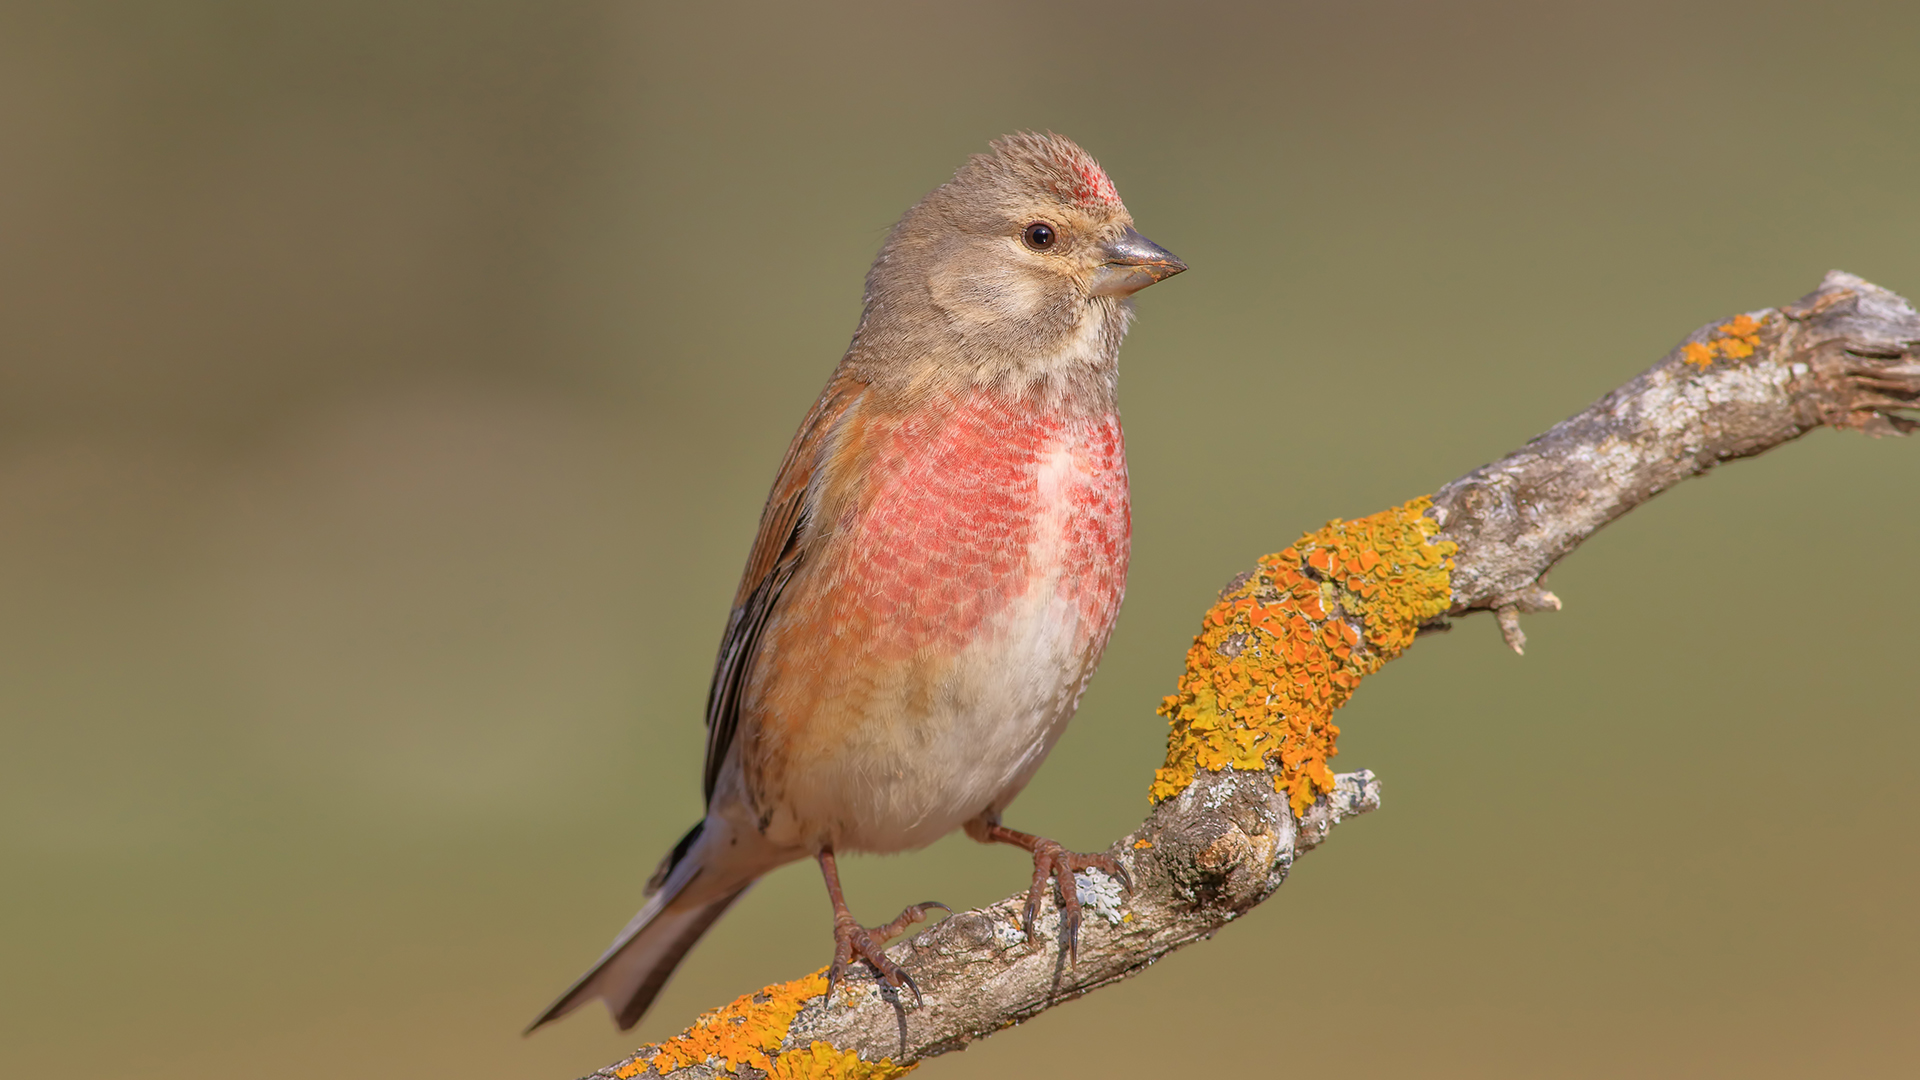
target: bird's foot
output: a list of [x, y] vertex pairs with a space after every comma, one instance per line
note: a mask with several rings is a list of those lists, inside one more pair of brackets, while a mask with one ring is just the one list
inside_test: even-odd
[[903, 985], [912, 992], [918, 1005], [922, 1000], [920, 991], [910, 974], [884, 954], [885, 945], [925, 918], [929, 910], [938, 909], [951, 913], [951, 909], [943, 903], [929, 901], [908, 907], [893, 922], [874, 928], [862, 927], [844, 908], [835, 914], [835, 954], [828, 972], [828, 994], [829, 998], [855, 960], [865, 960], [884, 982], [898, 990]]
[[1058, 886], [1060, 915], [1059, 934], [1061, 944], [1071, 959], [1077, 960], [1077, 938], [1081, 920], [1081, 906], [1074, 878], [1075, 871], [1100, 869], [1130, 890], [1131, 881], [1124, 868], [1114, 856], [1104, 853], [1089, 854], [1069, 851], [1054, 841], [1037, 837], [1032, 846], [1034, 868], [1032, 882], [1023, 914], [1023, 929], [1031, 940], [1035, 921], [1050, 884]]

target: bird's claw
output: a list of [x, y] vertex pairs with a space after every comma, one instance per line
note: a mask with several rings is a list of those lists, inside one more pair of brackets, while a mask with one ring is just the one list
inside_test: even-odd
[[925, 919], [928, 912], [934, 909], [938, 909], [950, 915], [953, 910], [947, 905], [937, 901], [927, 901], [908, 907], [894, 920], [883, 927], [875, 928], [873, 932], [881, 936], [883, 940], [891, 940], [901, 935], [909, 927]]
[[1115, 879], [1129, 892], [1133, 888], [1130, 877], [1117, 858], [1107, 853], [1084, 854], [1068, 851], [1055, 841], [1042, 839], [1033, 847], [1034, 873], [1023, 915], [1022, 927], [1029, 939], [1033, 938], [1035, 921], [1050, 883], [1058, 886], [1059, 894], [1060, 925], [1059, 934], [1061, 944], [1072, 960], [1077, 961], [1077, 940], [1081, 919], [1081, 907], [1073, 874], [1080, 870], [1099, 869]]
[[858, 925], [850, 916], [835, 920], [835, 955], [828, 972], [828, 995], [829, 999], [855, 960], [865, 960], [884, 983], [896, 989], [904, 987], [912, 992], [917, 1006], [923, 1003], [922, 993], [911, 975], [885, 955], [884, 948], [887, 942], [899, 936], [909, 927], [925, 919], [927, 912], [936, 908], [951, 914], [952, 909], [944, 903], [929, 901], [907, 907], [894, 921], [879, 927], [868, 928]]

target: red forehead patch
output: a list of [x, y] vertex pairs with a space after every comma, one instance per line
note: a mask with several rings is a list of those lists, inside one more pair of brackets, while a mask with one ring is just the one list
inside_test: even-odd
[[1102, 168], [1089, 156], [1082, 152], [1069, 154], [1065, 162], [1074, 178], [1068, 193], [1076, 203], [1087, 206], [1120, 206], [1121, 201], [1116, 188]]

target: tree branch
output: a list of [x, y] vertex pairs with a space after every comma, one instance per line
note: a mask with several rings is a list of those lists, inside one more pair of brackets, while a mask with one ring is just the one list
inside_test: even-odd
[[1443, 487], [1433, 498], [1442, 535], [1458, 543], [1453, 576], [1453, 614], [1485, 608], [1498, 612], [1509, 643], [1519, 652], [1518, 613], [1559, 608], [1559, 601], [1539, 586], [1547, 571], [1599, 528], [1669, 487], [1724, 462], [1761, 453], [1823, 425], [1878, 434], [1908, 434], [1920, 425], [1894, 411], [1920, 406], [1920, 318], [1905, 299], [1845, 272], [1833, 271], [1817, 290], [1794, 304], [1747, 314], [1696, 329], [1661, 362], [1499, 462], [1475, 470]]
[[[854, 979], [829, 1002], [819, 974], [766, 989], [705, 1016], [686, 1032], [593, 1074], [597, 1077], [891, 1076], [1141, 970], [1166, 953], [1205, 937], [1266, 898], [1283, 883], [1295, 857], [1324, 841], [1334, 824], [1379, 806], [1379, 784], [1370, 772], [1327, 776], [1323, 760], [1338, 729], [1325, 721], [1359, 681], [1440, 615], [1492, 609], [1516, 652], [1524, 645], [1518, 615], [1560, 606], [1540, 582], [1553, 565], [1601, 527], [1663, 490], [1722, 462], [1761, 453], [1820, 426], [1902, 435], [1920, 426], [1900, 412], [1920, 405], [1920, 315], [1901, 297], [1837, 270], [1812, 294], [1793, 304], [1702, 326], [1655, 366], [1506, 458], [1453, 481], [1425, 502], [1310, 534], [1229, 585], [1189, 656], [1188, 677], [1166, 707], [1175, 727], [1168, 763], [1154, 789], [1161, 800], [1140, 827], [1111, 847], [1133, 876], [1130, 893], [1096, 870], [1077, 881], [1088, 915], [1073, 962], [1057, 948], [1058, 913], [1048, 904], [1030, 942], [1019, 928], [1024, 894], [956, 915], [888, 951], [916, 977], [925, 998], [917, 1003], [874, 981]], [[1437, 578], [1450, 600], [1427, 606], [1412, 589]]]

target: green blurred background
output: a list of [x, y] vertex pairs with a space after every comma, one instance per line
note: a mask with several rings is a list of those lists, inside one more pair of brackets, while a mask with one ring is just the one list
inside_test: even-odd
[[[595, 1007], [528, 1041], [518, 1032], [630, 916], [656, 858], [699, 814], [700, 705], [728, 600], [778, 455], [851, 333], [865, 267], [896, 215], [996, 134], [1028, 127], [1072, 134], [1105, 163], [1145, 231], [1195, 268], [1141, 297], [1122, 386], [1134, 481], [1136, 545], [1127, 611], [1079, 719], [1010, 820], [1090, 848], [1137, 822], [1165, 729], [1154, 713], [1213, 589], [1304, 529], [1414, 497], [1510, 449], [1646, 366], [1704, 320], [1800, 297], [1832, 266], [1920, 296], [1920, 5], [1887, 3], [804, 5], [177, 2], [0, 8], [0, 1074], [572, 1078], [633, 1047]], [[1387, 803], [1302, 862], [1281, 894], [1213, 942], [926, 1069], [928, 1077], [1238, 1073], [1515, 1077], [1886, 1075], [1920, 1068], [1920, 788], [1915, 683], [1920, 444], [1823, 433], [1665, 496], [1602, 533], [1552, 579], [1568, 610], [1530, 620], [1530, 655], [1510, 656], [1484, 615], [1428, 640], [1368, 684], [1345, 714], [1342, 767], [1379, 771]], [[738, 993], [813, 969], [829, 955], [827, 901], [806, 865], [773, 874], [697, 949], [637, 1035], [655, 1039]], [[1020, 887], [1023, 856], [951, 839], [922, 854], [849, 865], [855, 911], [876, 920], [926, 896], [971, 906]]]

